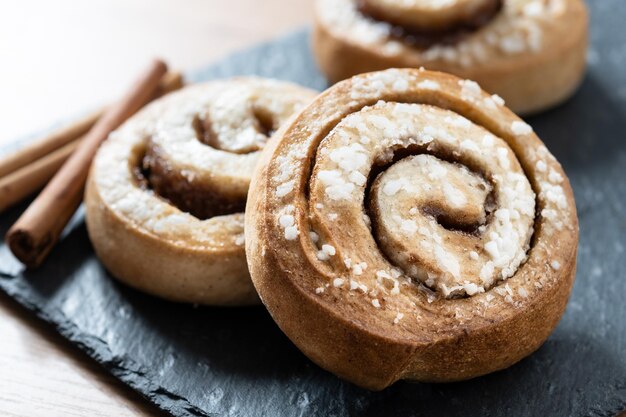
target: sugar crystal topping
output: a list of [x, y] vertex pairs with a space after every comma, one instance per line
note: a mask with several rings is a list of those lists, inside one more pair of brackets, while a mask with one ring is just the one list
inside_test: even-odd
[[[488, 24], [452, 45], [436, 44], [424, 50], [419, 56], [425, 64], [432, 62], [445, 62], [467, 67], [474, 65], [482, 65], [501, 56], [505, 57], [538, 52], [546, 48], [546, 32], [556, 19], [563, 16], [566, 5], [565, 0], [508, 0], [504, 2], [502, 11]], [[326, 27], [338, 36], [346, 38], [356, 43], [372, 47], [378, 47], [383, 54], [394, 57], [416, 53], [415, 49], [392, 36], [392, 26], [385, 22], [373, 20], [360, 14], [354, 0], [318, 0], [317, 9], [319, 18]], [[403, 86], [401, 81], [398, 85], [400, 92]]]
[[[250, 77], [233, 80], [227, 80], [191, 86], [151, 103], [112, 134], [95, 157], [93, 166], [95, 182], [103, 202], [118, 215], [147, 233], [155, 235], [175, 245], [183, 244], [200, 248], [223, 248], [230, 244], [243, 248], [243, 212], [201, 220], [173, 206], [150, 191], [142, 189], [136, 181], [134, 169], [139, 166], [148, 146], [158, 147], [159, 157], [167, 161], [169, 168], [191, 183], [229, 182], [232, 189], [245, 195], [254, 166], [259, 155], [256, 151], [264, 146], [267, 136], [260, 132], [254, 109], [262, 109], [275, 118], [277, 123], [282, 123], [295, 111], [305, 106], [313, 93], [288, 83]], [[209, 145], [201, 141], [199, 127], [211, 131], [212, 141]]]
[[[379, 230], [390, 228], [395, 238], [412, 241], [414, 235], [420, 235], [418, 254], [430, 254], [438, 272], [408, 264], [403, 268], [407, 278], [415, 278], [439, 289], [446, 297], [461, 294], [473, 295], [481, 293], [498, 281], [511, 277], [526, 257], [531, 234], [534, 215], [534, 195], [511, 151], [501, 140], [477, 127], [466, 118], [431, 106], [379, 102], [371, 107], [345, 117], [332, 131], [318, 153], [318, 160], [311, 190], [313, 196], [320, 189], [320, 202], [313, 205], [325, 219], [343, 212], [361, 199], [371, 164], [393, 146], [405, 146], [409, 144], [435, 145], [469, 153], [474, 158], [484, 158], [484, 163], [493, 174], [490, 185], [463, 166], [439, 162], [431, 157], [423, 155], [411, 159], [421, 164], [425, 181], [415, 181], [415, 174], [405, 173], [386, 178], [399, 164], [392, 165], [385, 173], [385, 181], [381, 183], [379, 197], [397, 202], [414, 195], [431, 196], [438, 192], [451, 209], [465, 210], [475, 204], [481, 205], [493, 186], [499, 190], [499, 209], [493, 209], [494, 221], [478, 227], [484, 240], [481, 251], [476, 250], [460, 253], [443, 238], [448, 232], [414, 206], [391, 206], [382, 210], [377, 221]], [[353, 277], [367, 276], [367, 271], [362, 262], [354, 262], [354, 256], [348, 255], [343, 261]], [[459, 87], [469, 96], [476, 99], [482, 96], [480, 88], [472, 81], [461, 81]], [[398, 251], [400, 258], [394, 258], [392, 249], [389, 254], [396, 265], [405, 265], [404, 254], [409, 253], [404, 249]], [[466, 190], [467, 184], [478, 191], [482, 197], [469, 197]], [[331, 256], [321, 248], [318, 253], [318, 260], [329, 260]], [[400, 292], [401, 286], [399, 282], [386, 289], [392, 293]], [[363, 136], [381, 139], [364, 143], [358, 139]], [[392, 81], [379, 74], [377, 80], [387, 83]], [[559, 198], [553, 189], [549, 196], [555, 201]], [[385, 272], [374, 274], [385, 282]], [[492, 160], [499, 161], [497, 169], [490, 164]], [[446, 128], [439, 127], [437, 120], [442, 120]], [[380, 242], [390, 242], [391, 237], [384, 237]], [[419, 119], [423, 125], [415, 125]]]
[[[418, 73], [390, 70], [354, 78], [348, 94], [352, 103], [367, 102], [377, 103], [339, 118], [317, 146], [307, 187], [309, 233], [316, 267], [333, 272], [328, 282], [333, 288], [333, 298], [338, 291], [350, 294], [350, 299], [365, 299], [373, 308], [395, 314], [398, 303], [417, 288], [426, 288], [428, 303], [435, 302], [438, 298], [477, 297], [484, 310], [500, 302], [518, 305], [547, 282], [543, 279], [520, 285], [518, 281], [507, 282], [527, 260], [536, 214], [545, 223], [541, 230], [546, 233], [566, 226], [560, 220], [570, 207], [563, 185], [566, 180], [545, 147], [538, 146], [529, 151], [531, 169], [537, 180], [535, 194], [516, 156], [504, 140], [459, 114], [429, 105], [376, 101], [376, 97], [386, 97], [390, 89], [403, 89], [404, 81], [413, 89], [439, 89], [440, 84]], [[498, 112], [505, 102], [498, 96], [485, 94], [474, 81], [460, 80], [457, 87], [462, 99], [484, 110]], [[508, 141], [537, 139], [517, 137], [533, 134], [532, 128], [525, 122], [511, 118], [507, 137]], [[394, 325], [407, 318], [385, 315]], [[396, 149], [412, 149], [400, 158], [394, 153]], [[541, 213], [536, 213], [535, 198], [542, 199]], [[560, 266], [559, 260], [549, 266], [554, 271]], [[374, 176], [371, 167], [383, 167]], [[459, 321], [468, 318], [459, 311]], [[541, 247], [549, 255], [549, 244]], [[334, 233], [335, 228], [341, 228], [342, 233]]]

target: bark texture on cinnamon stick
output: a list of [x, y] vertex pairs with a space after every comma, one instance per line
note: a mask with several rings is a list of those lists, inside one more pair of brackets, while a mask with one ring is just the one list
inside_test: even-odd
[[9, 230], [6, 237], [7, 242], [14, 255], [27, 266], [32, 268], [40, 265], [57, 241], [62, 231], [80, 204], [84, 186], [91, 162], [99, 146], [108, 136], [115, 129], [157, 94], [159, 83], [167, 70], [166, 64], [159, 60], [155, 60], [120, 101], [109, 108], [86, 135], [72, 155], [18, 220]]
[[6, 209], [42, 187], [59, 169], [80, 143], [77, 139], [53, 151], [41, 158], [5, 176], [0, 178], [0, 213]]

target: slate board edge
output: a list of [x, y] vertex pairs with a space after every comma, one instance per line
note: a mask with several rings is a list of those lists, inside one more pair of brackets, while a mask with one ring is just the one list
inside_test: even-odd
[[[85, 353], [113, 375], [160, 409], [176, 416], [194, 417], [201, 416], [217, 416], [217, 414], [209, 414], [192, 404], [185, 398], [164, 389], [151, 383], [150, 371], [140, 366], [127, 357], [116, 357], [112, 355], [106, 342], [98, 338], [84, 334], [59, 310], [46, 311], [18, 291], [13, 290], [11, 285], [6, 285], [6, 282], [17, 276], [0, 271], [0, 290], [24, 308], [49, 325], [62, 336]], [[301, 35], [306, 29], [299, 29], [282, 36], [227, 55], [213, 64], [232, 59], [236, 59], [244, 56], [248, 50], [255, 49], [295, 35]], [[26, 143], [35, 138], [39, 134], [29, 134], [10, 143], [2, 149], [12, 148], [16, 145]], [[207, 68], [201, 68], [184, 74], [186, 80], [195, 81]], [[166, 402], [163, 397], [168, 398]], [[47, 128], [41, 131], [46, 132]]]
[[[160, 409], [176, 416], [195, 417], [213, 416], [217, 414], [208, 414], [178, 395], [151, 384], [150, 371], [142, 368], [127, 357], [113, 356], [106, 342], [98, 338], [83, 333], [62, 313], [56, 309], [46, 311], [23, 295], [18, 291], [13, 291], [10, 285], [5, 285], [5, 281], [13, 278], [3, 273], [0, 279], [0, 290], [20, 306], [50, 326], [59, 334], [77, 347], [113, 375]], [[167, 401], [163, 401], [163, 396], [168, 397]]]

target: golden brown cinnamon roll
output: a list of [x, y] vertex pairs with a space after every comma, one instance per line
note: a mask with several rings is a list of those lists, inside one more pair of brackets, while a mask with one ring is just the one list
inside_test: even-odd
[[87, 225], [90, 237], [99, 258], [114, 276], [133, 287], [170, 300], [217, 305], [238, 305], [258, 302], [246, 266], [244, 248], [243, 211], [251, 175], [261, 150], [276, 129], [314, 97], [313, 91], [285, 82], [249, 77], [218, 81], [188, 87], [154, 102], [127, 122], [111, 136], [98, 152], [92, 167], [85, 196]]
[[572, 190], [560, 165], [538, 138], [533, 129], [475, 83], [445, 74], [420, 70], [390, 70], [357, 76], [331, 87], [298, 115], [264, 152], [252, 180], [246, 211], [246, 252], [252, 278], [259, 295], [280, 328], [311, 359], [324, 368], [359, 385], [379, 390], [398, 380], [447, 381], [467, 379], [508, 367], [538, 348], [553, 330], [563, 313], [573, 283], [578, 239], [578, 224]]
[[420, 67], [447, 72], [479, 82], [488, 92], [499, 94], [513, 111], [526, 114], [540, 111], [557, 104], [569, 97], [580, 83], [585, 68], [588, 16], [583, 0], [316, 0], [316, 22], [313, 37], [314, 52], [322, 70], [333, 83], [362, 72], [398, 67]]

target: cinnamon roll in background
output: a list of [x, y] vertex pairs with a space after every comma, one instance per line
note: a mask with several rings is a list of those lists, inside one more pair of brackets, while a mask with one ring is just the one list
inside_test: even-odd
[[100, 149], [92, 165], [85, 196], [87, 229], [98, 257], [116, 278], [138, 289], [170, 300], [215, 305], [238, 305], [256, 303], [258, 299], [249, 277], [244, 250], [243, 211], [251, 175], [261, 150], [275, 131], [315, 96], [313, 91], [285, 82], [249, 77], [217, 81], [187, 87], [152, 103], [113, 133]]
[[504, 106], [500, 98], [483, 92], [477, 83], [441, 73], [419, 70], [389, 70], [356, 76], [331, 87], [303, 110], [264, 151], [253, 178], [246, 207], [246, 253], [252, 279], [261, 299], [281, 329], [311, 359], [324, 368], [360, 386], [379, 390], [400, 379], [423, 381], [453, 381], [471, 378], [510, 366], [538, 348], [555, 327], [565, 308], [574, 279], [578, 233], [576, 209], [570, 184], [561, 167], [529, 126]]
[[587, 11], [582, 0], [316, 0], [316, 21], [313, 36], [313, 49], [322, 72], [333, 82], [364, 72], [389, 68], [420, 67], [447, 72], [479, 82], [486, 91], [500, 95], [514, 112], [525, 114], [537, 112], [560, 103], [573, 93], [581, 81], [585, 70], [588, 23]]

